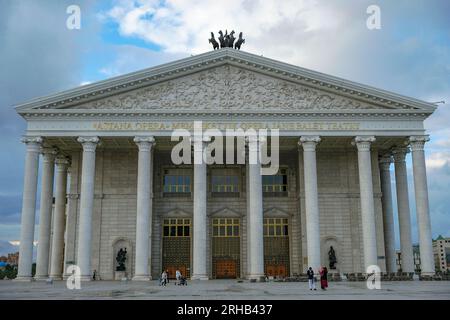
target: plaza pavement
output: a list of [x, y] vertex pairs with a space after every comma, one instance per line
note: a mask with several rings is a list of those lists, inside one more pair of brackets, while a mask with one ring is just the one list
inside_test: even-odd
[[157, 281], [145, 282], [119, 281], [107, 281], [83, 282], [80, 290], [68, 290], [65, 281], [56, 281], [51, 284], [44, 282], [37, 282], [25, 283], [6, 280], [0, 280], [0, 299], [14, 300], [19, 299], [144, 299], [164, 299], [187, 300], [216, 299], [244, 300], [259, 299], [267, 300], [284, 299], [288, 300], [295, 299], [399, 299], [404, 300], [417, 299], [450, 300], [450, 281], [415, 281], [393, 282], [382, 282], [380, 290], [368, 290], [365, 282], [331, 282], [328, 290], [323, 292], [320, 288], [316, 291], [310, 291], [306, 282], [279, 282], [251, 283], [246, 281], [239, 283], [235, 280], [188, 281], [188, 286], [176, 286], [172, 281], [165, 287], [159, 286]]

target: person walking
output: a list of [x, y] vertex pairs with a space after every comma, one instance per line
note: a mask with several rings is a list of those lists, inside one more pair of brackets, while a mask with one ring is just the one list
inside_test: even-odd
[[314, 274], [312, 267], [308, 267], [310, 268], [307, 271], [308, 281], [309, 285], [309, 289], [312, 290], [316, 290]]
[[328, 281], [327, 277], [328, 271], [326, 267], [321, 267], [320, 272], [319, 270], [320, 275], [321, 287], [322, 290], [326, 290], [326, 289], [328, 286]]
[[177, 269], [176, 272], [176, 280], [177, 280], [175, 284], [178, 285], [180, 285], [181, 280], [181, 276], [182, 276], [180, 271]]
[[168, 273], [164, 270], [162, 273], [161, 278], [161, 284], [159, 285], [163, 286], [166, 286], [168, 277], [167, 274]]

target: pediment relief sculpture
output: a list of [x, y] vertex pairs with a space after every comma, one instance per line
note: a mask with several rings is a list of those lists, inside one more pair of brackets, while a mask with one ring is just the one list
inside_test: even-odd
[[72, 107], [76, 109], [129, 110], [161, 110], [194, 111], [215, 110], [228, 111], [253, 111], [276, 110], [296, 111], [321, 110], [381, 109], [382, 107], [319, 90], [288, 81], [229, 65], [225, 65], [196, 73], [191, 75], [170, 80], [126, 93]]

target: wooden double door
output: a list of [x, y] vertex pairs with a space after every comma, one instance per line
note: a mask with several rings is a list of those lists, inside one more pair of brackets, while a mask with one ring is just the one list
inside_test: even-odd
[[286, 264], [267, 264], [265, 265], [266, 275], [269, 276], [277, 277], [281, 277], [283, 278], [288, 276], [288, 268]]
[[215, 274], [217, 279], [233, 279], [237, 278], [238, 274], [237, 271], [237, 261], [233, 259], [219, 259], [221, 260], [216, 260], [215, 265]]

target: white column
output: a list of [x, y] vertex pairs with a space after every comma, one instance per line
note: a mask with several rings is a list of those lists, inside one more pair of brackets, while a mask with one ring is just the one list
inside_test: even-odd
[[154, 137], [135, 137], [134, 141], [137, 145], [139, 149], [138, 158], [138, 170], [137, 193], [137, 207], [136, 230], [136, 244], [135, 267], [135, 274], [132, 280], [139, 281], [147, 281], [151, 279], [151, 276], [149, 272], [149, 259], [151, 244], [152, 198], [152, 159], [151, 154], [155, 141]]
[[67, 157], [63, 156], [58, 156], [56, 160], [55, 195], [55, 205], [53, 223], [53, 231], [52, 246], [51, 259], [50, 278], [56, 280], [61, 280], [63, 275], [64, 242], [64, 238], [66, 218], [65, 214], [66, 210], [67, 181], [69, 161]]
[[36, 268], [35, 280], [44, 280], [48, 279], [49, 273], [49, 259], [50, 243], [51, 221], [53, 198], [54, 167], [56, 153], [58, 151], [50, 147], [42, 149], [43, 157], [42, 182], [41, 190], [40, 207], [39, 232], [37, 251]]
[[414, 272], [414, 263], [412, 243], [411, 226], [408, 186], [406, 164], [405, 159], [406, 155], [409, 151], [408, 148], [403, 147], [401, 148], [396, 148], [392, 150], [394, 159], [396, 184], [397, 202], [400, 237], [401, 259], [401, 267], [403, 272]]
[[429, 141], [429, 136], [416, 136], [414, 137], [410, 137], [410, 145], [412, 152], [413, 168], [415, 195], [416, 204], [417, 222], [419, 233], [419, 241], [421, 265], [421, 273], [424, 275], [431, 275], [435, 274], [435, 266], [432, 243], [431, 225], [429, 211], [428, 191], [424, 149], [425, 142]]
[[206, 163], [203, 158], [203, 155], [206, 144], [210, 139], [199, 136], [193, 136], [194, 154], [194, 177], [193, 224], [193, 262], [191, 278], [193, 280], [208, 280], [207, 267], [207, 261], [206, 257], [207, 253], [207, 168]]
[[262, 188], [262, 184], [261, 165], [259, 155], [260, 145], [261, 139], [255, 136], [248, 136], [248, 149], [249, 155], [248, 174], [249, 180], [248, 184], [249, 188], [249, 212], [248, 216], [249, 230], [249, 236], [250, 260], [249, 273], [248, 278], [250, 279], [259, 281], [263, 279], [264, 275], [264, 249], [263, 244], [264, 240], [263, 235], [263, 211]]
[[77, 264], [81, 270], [81, 281], [90, 281], [92, 273], [91, 266], [91, 250], [92, 228], [92, 220], [94, 200], [95, 163], [95, 153], [97, 145], [99, 142], [99, 137], [79, 137], [78, 140], [82, 145], [83, 149], [80, 202], [78, 239], [77, 256]]
[[320, 234], [319, 215], [318, 196], [317, 179], [316, 156], [316, 147], [321, 139], [317, 136], [305, 136], [300, 138], [299, 144], [303, 149], [304, 175], [305, 201], [306, 224], [307, 242], [308, 268], [311, 267], [317, 272], [321, 265]]
[[356, 145], [358, 150], [358, 158], [359, 178], [360, 190], [361, 212], [361, 219], [363, 238], [364, 258], [365, 272], [370, 265], [377, 265], [377, 255], [376, 234], [374, 210], [373, 185], [372, 179], [371, 156], [370, 148], [371, 143], [375, 141], [375, 137], [371, 136], [372, 137], [357, 137], [353, 140]]
[[37, 183], [38, 177], [39, 156], [42, 142], [42, 137], [23, 137], [22, 142], [26, 144], [26, 156], [24, 170], [24, 183], [22, 209], [21, 222], [21, 230], [20, 243], [19, 260], [17, 281], [31, 281], [32, 277], [32, 263], [35, 219]]
[[397, 267], [396, 264], [395, 241], [394, 224], [392, 196], [391, 183], [390, 166], [392, 162], [392, 158], [391, 155], [386, 155], [381, 157], [379, 161], [380, 179], [381, 183], [382, 199], [383, 225], [385, 250], [386, 266], [387, 272], [396, 272]]

